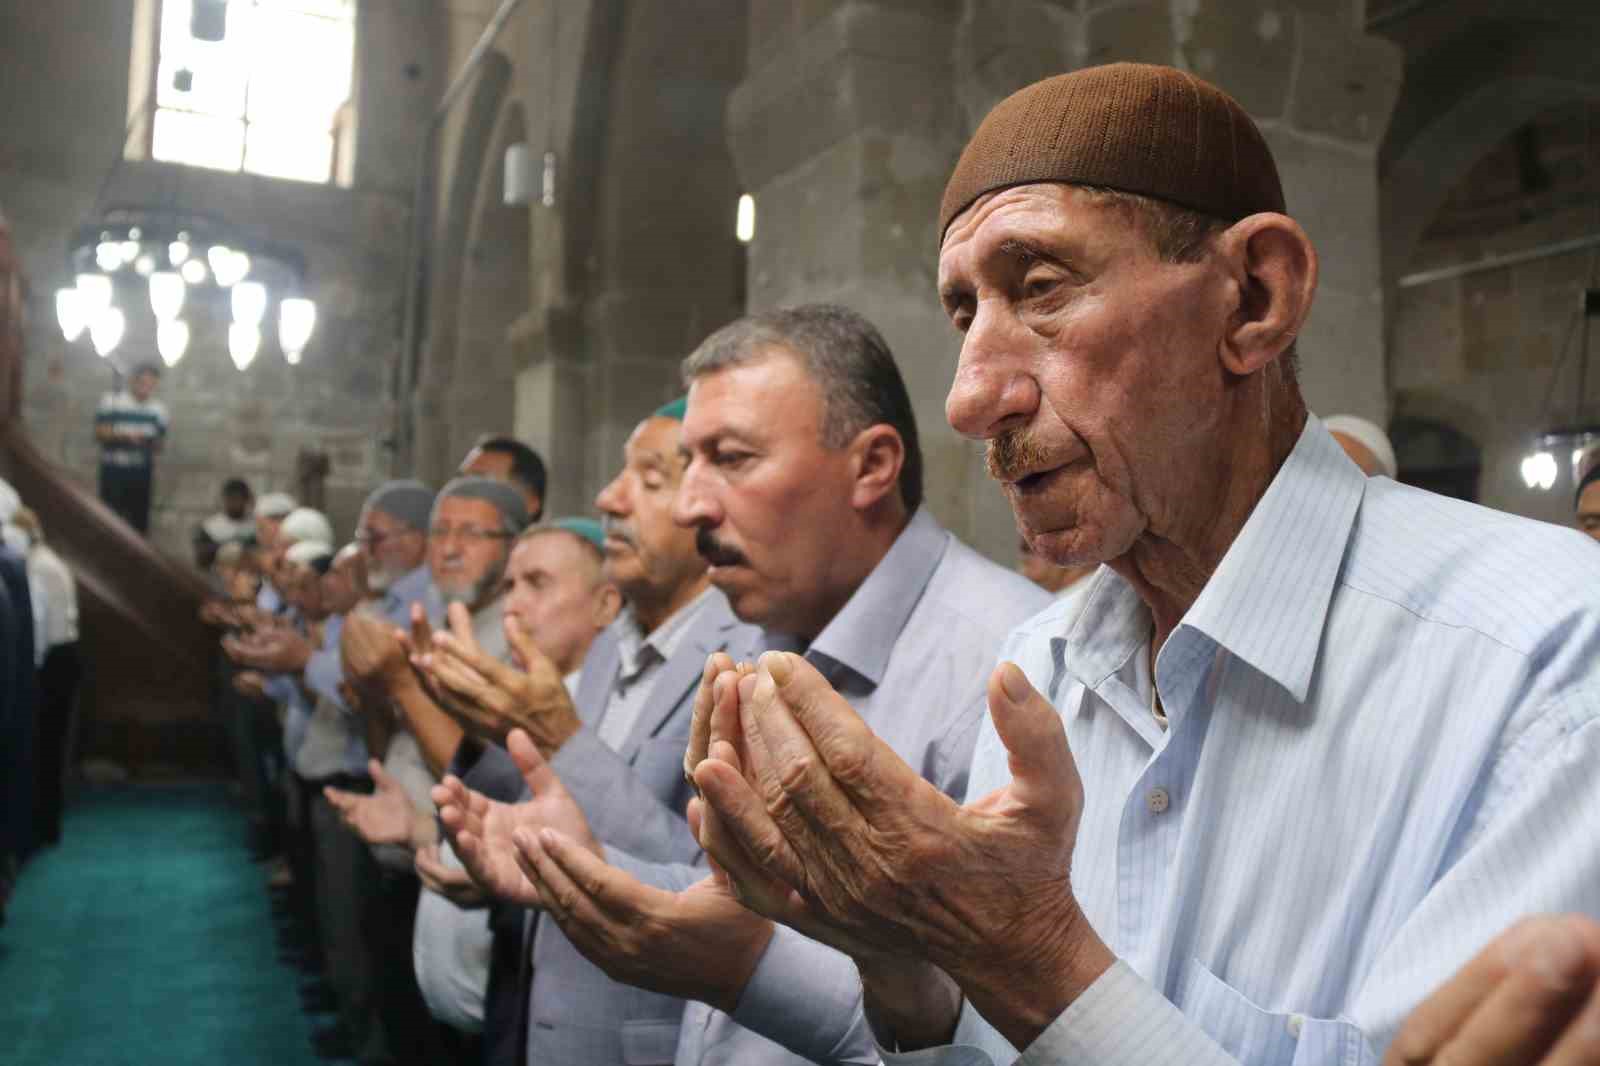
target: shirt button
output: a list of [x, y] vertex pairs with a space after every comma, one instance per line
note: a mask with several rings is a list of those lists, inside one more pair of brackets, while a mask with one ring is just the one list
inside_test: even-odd
[[1288, 1033], [1292, 1038], [1297, 1040], [1300, 1038], [1304, 1021], [1303, 1015], [1297, 1014], [1290, 1014], [1286, 1021], [1286, 1026]]
[[1155, 788], [1148, 793], [1146, 798], [1147, 808], [1151, 814], [1159, 815], [1165, 812], [1170, 807], [1170, 797], [1166, 790], [1161, 788]]

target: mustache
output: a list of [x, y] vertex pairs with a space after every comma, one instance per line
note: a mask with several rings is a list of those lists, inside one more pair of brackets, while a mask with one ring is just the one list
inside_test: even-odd
[[1014, 482], [1031, 471], [1036, 470], [1048, 462], [1050, 454], [1029, 429], [1024, 427], [1006, 431], [988, 441], [986, 451], [987, 472], [992, 479], [1003, 482]]
[[637, 549], [637, 539], [631, 527], [623, 520], [608, 515], [601, 518], [603, 536], [614, 537]]
[[719, 543], [712, 535], [709, 529], [702, 528], [697, 531], [695, 540], [697, 552], [712, 566], [721, 566], [745, 565], [747, 561], [745, 556], [736, 549]]

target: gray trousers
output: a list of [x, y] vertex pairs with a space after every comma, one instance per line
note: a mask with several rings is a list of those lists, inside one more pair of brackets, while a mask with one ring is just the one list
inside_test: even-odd
[[382, 1062], [391, 1059], [379, 1010], [380, 1000], [375, 962], [364, 927], [374, 919], [378, 870], [366, 844], [343, 825], [338, 814], [319, 791], [312, 794], [310, 816], [316, 863], [315, 886], [317, 917], [328, 979], [338, 1003], [340, 1018], [351, 1037], [360, 1062]]

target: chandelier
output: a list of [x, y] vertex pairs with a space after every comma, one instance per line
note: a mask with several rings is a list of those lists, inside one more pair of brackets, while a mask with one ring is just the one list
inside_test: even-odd
[[231, 316], [227, 342], [231, 358], [241, 372], [253, 362], [261, 345], [263, 324], [275, 300], [278, 344], [287, 364], [298, 365], [315, 329], [318, 308], [303, 292], [306, 265], [298, 251], [244, 232], [215, 217], [198, 213], [113, 205], [97, 221], [78, 227], [68, 245], [67, 262], [74, 284], [55, 293], [58, 323], [69, 344], [87, 331], [96, 354], [105, 359], [118, 347], [127, 329], [129, 308], [147, 301], [154, 318], [158, 352], [169, 368], [183, 358], [191, 340], [191, 328], [181, 312], [198, 301], [229, 301]]

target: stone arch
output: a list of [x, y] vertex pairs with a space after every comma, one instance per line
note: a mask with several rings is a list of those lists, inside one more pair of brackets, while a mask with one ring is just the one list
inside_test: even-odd
[[478, 180], [459, 269], [459, 281], [452, 318], [455, 328], [447, 410], [447, 456], [461, 456], [483, 432], [507, 433], [513, 429], [515, 382], [520, 363], [510, 336], [517, 318], [528, 308], [530, 297], [530, 207], [503, 203], [504, 163], [507, 148], [527, 140], [523, 105], [515, 99], [505, 98], [488, 141]]
[[1569, 21], [1487, 18], [1467, 25], [1412, 62], [1383, 150], [1381, 197], [1384, 239], [1384, 278], [1390, 287], [1405, 270], [1420, 239], [1459, 180], [1473, 164], [1514, 130], [1552, 107], [1583, 100], [1600, 100], [1600, 58], [1586, 34], [1575, 33]]
[[426, 294], [421, 334], [424, 339], [416, 358], [412, 404], [414, 433], [411, 462], [416, 475], [435, 482], [443, 477], [460, 457], [449, 454], [449, 434], [445, 416], [456, 342], [457, 306], [468, 236], [490, 141], [510, 82], [511, 64], [504, 54], [493, 50], [484, 57], [466, 101], [453, 152], [445, 162], [445, 190], [424, 263], [423, 290]]

